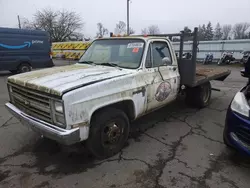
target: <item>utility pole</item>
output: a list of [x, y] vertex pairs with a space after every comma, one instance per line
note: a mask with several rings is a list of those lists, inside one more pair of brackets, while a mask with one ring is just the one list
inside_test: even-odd
[[21, 28], [21, 26], [19, 14], [17, 17], [18, 19], [18, 24], [20, 30]]
[[130, 35], [130, 28], [129, 24], [130, 26], [129, 21], [129, 14], [130, 10], [129, 12], [129, 6], [130, 0], [127, 0], [127, 35]]

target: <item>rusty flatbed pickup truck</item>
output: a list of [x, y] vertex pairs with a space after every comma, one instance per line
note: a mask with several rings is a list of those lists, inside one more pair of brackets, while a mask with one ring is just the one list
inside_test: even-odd
[[207, 68], [203, 66], [196, 66], [197, 40], [197, 27], [189, 36], [193, 36], [193, 44], [192, 59], [182, 59], [184, 32], [177, 35], [181, 37], [180, 54], [178, 59], [176, 55], [170, 39], [173, 35], [115, 37], [95, 39], [76, 65], [50, 68], [12, 76], [8, 78], [8, 85], [10, 100], [5, 106], [25, 125], [44, 136], [63, 144], [69, 145], [84, 141], [88, 149], [97, 157], [104, 158], [111, 156], [119, 152], [128, 138], [130, 127], [130, 122], [152, 111], [167, 105], [178, 97], [179, 92], [185, 94], [187, 103], [195, 107], [204, 107], [208, 105], [211, 97], [211, 87], [210, 80], [218, 80], [222, 81], [230, 74], [230, 70], [219, 68]]

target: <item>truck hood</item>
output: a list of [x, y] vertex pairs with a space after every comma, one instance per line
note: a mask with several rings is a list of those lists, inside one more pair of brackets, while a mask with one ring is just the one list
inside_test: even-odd
[[95, 66], [83, 64], [74, 64], [76, 65], [65, 66], [39, 70], [12, 76], [8, 78], [8, 82], [24, 87], [25, 87], [54, 95], [62, 96], [66, 92], [77, 88], [82, 87], [100, 82], [117, 77], [123, 76], [132, 73], [133, 70], [121, 69], [115, 67], [99, 66]]

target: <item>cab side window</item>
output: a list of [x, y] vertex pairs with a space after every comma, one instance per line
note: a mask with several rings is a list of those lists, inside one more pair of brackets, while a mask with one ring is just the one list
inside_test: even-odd
[[152, 53], [153, 67], [157, 67], [163, 65], [162, 59], [165, 57], [168, 57], [170, 60], [172, 65], [172, 59], [170, 51], [168, 46], [166, 42], [154, 42], [152, 45]]

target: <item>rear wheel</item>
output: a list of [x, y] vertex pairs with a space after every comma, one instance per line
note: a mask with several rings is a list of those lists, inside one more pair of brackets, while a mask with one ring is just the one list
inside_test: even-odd
[[191, 106], [194, 107], [202, 108], [208, 106], [210, 101], [211, 95], [211, 86], [210, 82], [207, 82], [203, 84], [195, 87], [193, 88], [187, 88], [186, 93], [186, 103]]
[[96, 157], [102, 159], [110, 157], [114, 155], [120, 151], [124, 146], [128, 138], [129, 132], [129, 121], [127, 115], [122, 111], [118, 109], [112, 108], [106, 108], [106, 109], [96, 113], [93, 118], [91, 122], [90, 133], [89, 137], [86, 142], [86, 145], [89, 151]]
[[23, 73], [31, 71], [31, 66], [27, 63], [23, 63], [19, 65], [18, 70], [19, 73]]

